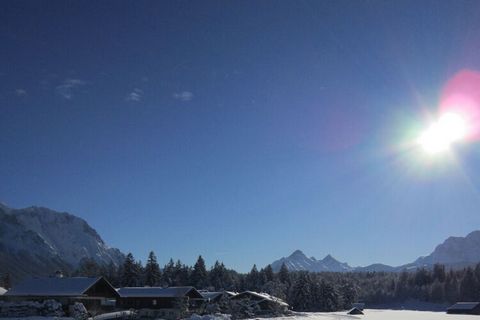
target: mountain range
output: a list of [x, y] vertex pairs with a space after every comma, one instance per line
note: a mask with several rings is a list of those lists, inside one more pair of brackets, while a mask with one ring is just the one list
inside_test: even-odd
[[15, 279], [33, 276], [51, 275], [55, 270], [61, 270], [65, 272], [73, 271], [79, 264], [82, 259], [87, 258], [95, 260], [98, 264], [105, 265], [112, 263], [118, 265], [124, 261], [124, 254], [117, 249], [108, 247], [100, 236], [85, 220], [70, 214], [41, 207], [31, 207], [23, 209], [12, 209], [0, 203], [0, 274], [8, 272]]
[[[35, 206], [23, 209], [12, 209], [0, 202], [0, 274], [7, 273], [11, 274], [13, 279], [19, 279], [30, 276], [39, 276], [50, 275], [56, 270], [61, 270], [68, 273], [76, 269], [81, 261], [86, 258], [92, 259], [101, 265], [113, 264], [119, 266], [126, 256], [118, 249], [109, 247], [100, 236], [85, 220], [65, 212], [59, 212], [46, 208]], [[432, 253], [425, 257], [421, 257], [410, 263], [399, 266], [390, 266], [378, 263], [363, 267], [352, 267], [347, 263], [338, 261], [329, 254], [320, 261], [313, 257], [307, 257], [302, 251], [297, 250], [287, 257], [282, 258], [271, 263], [273, 270], [278, 271], [284, 262], [288, 269], [297, 271], [302, 270], [314, 272], [398, 272], [406, 269], [411, 270], [421, 267], [431, 267], [436, 263], [440, 263], [452, 268], [460, 268], [480, 262], [480, 231], [473, 231], [465, 237], [450, 237], [434, 249]]]
[[346, 263], [338, 261], [329, 254], [325, 258], [318, 260], [313, 257], [308, 257], [300, 250], [294, 251], [290, 256], [279, 259], [271, 263], [272, 269], [277, 272], [284, 262], [288, 270], [295, 271], [326, 272], [399, 272], [403, 270], [410, 270], [422, 267], [428, 268], [437, 263], [443, 264], [451, 268], [460, 268], [480, 262], [480, 231], [473, 231], [465, 237], [450, 237], [434, 249], [432, 253], [425, 257], [421, 257], [410, 263], [399, 266], [391, 266], [378, 263], [363, 267], [353, 267]]

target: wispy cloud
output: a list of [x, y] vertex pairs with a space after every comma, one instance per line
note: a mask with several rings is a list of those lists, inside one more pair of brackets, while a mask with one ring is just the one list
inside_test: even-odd
[[78, 89], [86, 84], [86, 82], [82, 80], [69, 78], [69, 79], [64, 80], [62, 84], [58, 85], [55, 89], [56, 93], [68, 100], [72, 99], [74, 95], [74, 94]]
[[15, 95], [19, 97], [23, 97], [27, 95], [27, 91], [26, 90], [21, 88], [17, 88], [15, 91]]
[[143, 97], [143, 90], [139, 89], [140, 88], [136, 88], [126, 96], [126, 101], [137, 102], [141, 101]]
[[194, 96], [192, 92], [188, 91], [182, 91], [184, 92], [174, 93], [172, 97], [178, 100], [186, 102], [192, 100]]

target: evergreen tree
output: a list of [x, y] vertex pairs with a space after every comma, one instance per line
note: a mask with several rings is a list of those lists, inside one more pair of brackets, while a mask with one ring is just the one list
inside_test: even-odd
[[433, 283], [431, 287], [430, 297], [431, 301], [439, 303], [443, 303], [445, 301], [445, 297], [444, 284], [440, 282], [441, 281], [437, 278]]
[[308, 272], [300, 272], [298, 277], [292, 286], [291, 291], [289, 295], [288, 303], [291, 305], [294, 310], [299, 311], [309, 311], [311, 307], [311, 302], [312, 298], [314, 298], [311, 286], [311, 281], [310, 276]]
[[11, 274], [7, 273], [2, 277], [3, 288], [7, 289], [8, 291], [11, 287], [11, 280], [10, 275]]
[[342, 281], [342, 282], [339, 288], [339, 293], [341, 297], [341, 307], [345, 309], [347, 309], [351, 308], [352, 304], [356, 301], [357, 293], [355, 286], [350, 282], [346, 281]]
[[192, 285], [198, 289], [202, 289], [208, 285], [208, 276], [205, 264], [205, 262], [201, 255], [200, 255], [197, 260], [197, 261], [194, 266], [193, 269], [191, 276], [191, 281]]
[[445, 280], [444, 287], [445, 300], [450, 303], [453, 303], [459, 300], [458, 282], [455, 275], [453, 271], [450, 271], [447, 275]]
[[189, 284], [190, 280], [189, 281], [190, 273], [190, 268], [182, 263], [178, 259], [174, 267], [174, 285], [177, 286], [184, 286], [188, 284]]
[[271, 266], [272, 265], [268, 265], [264, 270], [265, 272], [266, 282], [269, 282], [274, 280], [274, 275], [273, 270]]
[[173, 259], [171, 258], [168, 263], [164, 266], [163, 272], [161, 277], [161, 281], [162, 285], [166, 287], [173, 286], [175, 279], [175, 267]]
[[154, 286], [158, 286], [160, 283], [161, 277], [161, 273], [160, 268], [157, 262], [157, 258], [152, 250], [149, 254], [146, 265], [145, 266], [145, 285], [153, 287]]
[[322, 279], [318, 286], [318, 292], [317, 296], [319, 304], [318, 305], [318, 310], [321, 311], [329, 312], [338, 310], [339, 306], [339, 296], [337, 292], [333, 286], [329, 283]]
[[290, 282], [289, 272], [287, 266], [284, 264], [286, 263], [282, 263], [281, 267], [278, 274], [279, 281], [285, 284], [289, 284]]
[[228, 273], [224, 265], [218, 261], [216, 261], [212, 269], [210, 270], [209, 275], [209, 279], [210, 285], [214, 287], [216, 291], [217, 290], [226, 289], [227, 287], [227, 283]]
[[96, 277], [102, 274], [102, 272], [101, 268], [94, 259], [90, 258], [84, 258], [80, 261], [79, 266], [74, 274], [78, 276], [89, 277]]
[[121, 283], [123, 287], [133, 287], [138, 285], [140, 276], [138, 268], [137, 262], [135, 262], [133, 255], [130, 253], [128, 253], [124, 262], [122, 270]]
[[247, 275], [245, 280], [245, 284], [247, 288], [247, 290], [251, 290], [254, 291], [258, 290], [260, 282], [260, 275], [255, 264], [254, 264], [251, 270]]
[[435, 264], [433, 268], [433, 278], [434, 280], [438, 280], [440, 282], [444, 282], [446, 277], [445, 268], [445, 266], [440, 264]]
[[467, 268], [464, 274], [463, 278], [460, 283], [460, 296], [462, 301], [474, 301], [477, 295], [476, 288], [477, 290], [476, 280], [474, 276], [473, 270], [471, 268]]

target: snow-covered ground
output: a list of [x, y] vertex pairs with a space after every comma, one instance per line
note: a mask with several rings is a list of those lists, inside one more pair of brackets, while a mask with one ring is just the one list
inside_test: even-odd
[[33, 316], [29, 317], [4, 317], [0, 318], [2, 320], [7, 320], [5, 319], [12, 320], [75, 320], [74, 318], [66, 317], [48, 317], [36, 316]]
[[480, 320], [480, 316], [472, 315], [450, 315], [443, 312], [418, 311], [400, 310], [389, 310], [367, 309], [364, 311], [364, 315], [347, 315], [346, 312], [320, 313], [296, 313], [295, 316], [271, 318], [273, 320], [346, 320], [351, 319], [380, 320], [458, 320]]

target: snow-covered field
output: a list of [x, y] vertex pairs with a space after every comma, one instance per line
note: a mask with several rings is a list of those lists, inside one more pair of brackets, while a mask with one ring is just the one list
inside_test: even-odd
[[[389, 310], [368, 309], [364, 310], [364, 315], [347, 315], [346, 312], [320, 313], [297, 313], [293, 316], [270, 318], [256, 318], [254, 319], [267, 320], [345, 320], [354, 319], [359, 320], [363, 319], [368, 320], [480, 320], [480, 316], [470, 315], [449, 315], [444, 312], [416, 311], [402, 310]], [[36, 317], [27, 317], [25, 318], [1, 318], [1, 319], [30, 320], [75, 320], [72, 318]], [[221, 316], [202, 316], [204, 317], [197, 316], [197, 320], [225, 320], [229, 318], [223, 315]]]
[[470, 315], [450, 315], [443, 312], [418, 311], [400, 310], [389, 310], [368, 309], [364, 310], [364, 315], [347, 315], [346, 312], [320, 313], [298, 313], [294, 316], [275, 318], [270, 318], [273, 320], [341, 320], [354, 319], [377, 320], [456, 320], [480, 320], [480, 316]]

